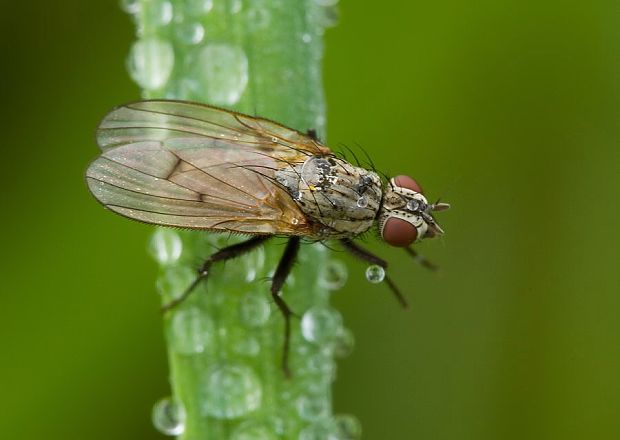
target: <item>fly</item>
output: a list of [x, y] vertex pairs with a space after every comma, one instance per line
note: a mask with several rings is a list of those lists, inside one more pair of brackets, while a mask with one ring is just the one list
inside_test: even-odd
[[[399, 175], [384, 183], [375, 171], [356, 166], [338, 157], [328, 148], [320, 143], [312, 130], [305, 134], [268, 120], [191, 102], [164, 100], [149, 100], [130, 103], [113, 109], [103, 120], [97, 129], [97, 142], [103, 153], [87, 168], [86, 179], [91, 193], [107, 208], [125, 217], [152, 224], [209, 231], [232, 232], [250, 235], [248, 239], [215, 252], [202, 265], [195, 280], [179, 298], [164, 306], [164, 310], [170, 310], [184, 300], [198, 283], [207, 279], [213, 264], [246, 254], [275, 236], [287, 236], [288, 242], [272, 279], [271, 294], [285, 321], [285, 335], [282, 362], [283, 370], [288, 373], [291, 310], [279, 293], [293, 265], [302, 238], [311, 241], [338, 240], [343, 248], [361, 260], [387, 268], [387, 262], [353, 242], [356, 237], [376, 227], [384, 241], [393, 246], [402, 247], [428, 267], [433, 267], [413, 251], [410, 244], [444, 233], [431, 213], [449, 208], [447, 203], [429, 203], [415, 179]], [[391, 279], [385, 276], [385, 282], [405, 307], [406, 301]]]

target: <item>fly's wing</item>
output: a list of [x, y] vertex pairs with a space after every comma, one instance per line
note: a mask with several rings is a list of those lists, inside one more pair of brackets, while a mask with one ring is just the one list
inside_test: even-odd
[[97, 140], [104, 153], [88, 167], [86, 177], [90, 191], [106, 207], [126, 217], [153, 224], [199, 229], [232, 231], [259, 234], [312, 235], [315, 229], [285, 189], [274, 180], [274, 173], [278, 170], [305, 161], [309, 156], [332, 154], [329, 150], [309, 137], [273, 122], [199, 104], [177, 101], [141, 101], [116, 108], [105, 117], [98, 129]]

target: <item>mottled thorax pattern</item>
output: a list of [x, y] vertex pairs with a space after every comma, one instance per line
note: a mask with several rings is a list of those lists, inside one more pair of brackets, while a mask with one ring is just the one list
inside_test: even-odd
[[377, 173], [352, 165], [345, 161], [332, 156], [311, 156], [302, 164], [286, 167], [276, 172], [276, 180], [286, 189], [302, 210], [310, 219], [323, 225], [319, 238], [353, 237], [366, 231], [372, 227], [378, 212], [382, 196], [381, 181]]

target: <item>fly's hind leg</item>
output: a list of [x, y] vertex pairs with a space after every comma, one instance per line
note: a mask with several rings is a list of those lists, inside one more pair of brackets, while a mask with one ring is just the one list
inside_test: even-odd
[[[346, 250], [354, 256], [359, 259], [369, 263], [374, 264], [386, 269], [388, 265], [386, 261], [363, 248], [348, 239], [341, 239], [340, 241], [345, 250]], [[394, 282], [386, 274], [384, 280], [401, 305], [405, 308], [408, 308], [408, 303]]]
[[198, 276], [192, 283], [183, 293], [182, 295], [163, 306], [161, 311], [166, 312], [177, 306], [186, 300], [200, 282], [207, 279], [212, 265], [214, 262], [224, 261], [238, 257], [256, 248], [270, 238], [270, 236], [254, 236], [248, 240], [228, 246], [219, 250], [210, 256], [202, 265], [198, 271]]
[[288, 240], [287, 245], [278, 265], [272, 280], [271, 293], [274, 301], [282, 314], [284, 318], [285, 329], [282, 362], [282, 369], [287, 377], [291, 376], [288, 363], [288, 359], [290, 350], [291, 316], [295, 315], [281, 297], [279, 293], [287, 278], [291, 271], [300, 247], [300, 237], [293, 237]]

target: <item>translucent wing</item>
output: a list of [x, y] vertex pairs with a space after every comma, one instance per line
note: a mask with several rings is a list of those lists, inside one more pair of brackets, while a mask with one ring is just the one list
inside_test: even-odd
[[97, 140], [104, 153], [88, 167], [86, 177], [90, 191], [103, 205], [120, 214], [141, 221], [160, 225], [261, 234], [313, 235], [315, 226], [307, 219], [285, 189], [274, 180], [275, 171], [304, 161], [310, 156], [331, 154], [330, 150], [303, 134], [273, 122], [203, 105], [179, 101], [140, 101], [116, 108], [105, 117], [98, 129]]

